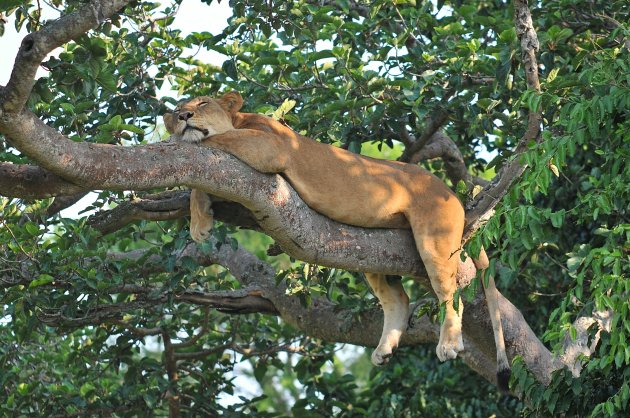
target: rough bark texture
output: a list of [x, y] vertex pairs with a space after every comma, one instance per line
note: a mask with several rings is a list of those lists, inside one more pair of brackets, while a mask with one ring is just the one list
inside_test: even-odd
[[7, 163], [0, 163], [0, 195], [11, 197], [17, 197], [27, 199], [40, 199], [57, 196], [73, 195], [87, 190], [86, 188], [72, 183], [40, 167], [27, 165], [22, 165]]

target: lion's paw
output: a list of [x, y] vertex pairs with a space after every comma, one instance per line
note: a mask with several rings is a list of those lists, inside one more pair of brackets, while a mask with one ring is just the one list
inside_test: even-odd
[[191, 237], [195, 242], [200, 243], [204, 242], [205, 241], [209, 238], [210, 234], [210, 229], [206, 230], [202, 230], [197, 228], [191, 228], [190, 233]]
[[371, 356], [371, 361], [373, 365], [378, 366], [382, 366], [388, 363], [390, 358], [392, 357], [393, 353], [392, 347], [387, 347], [380, 344], [374, 351]]
[[463, 351], [464, 347], [463, 342], [461, 335], [453, 342], [441, 342], [437, 345], [436, 349], [436, 353], [440, 361], [444, 361], [456, 358], [459, 352]]

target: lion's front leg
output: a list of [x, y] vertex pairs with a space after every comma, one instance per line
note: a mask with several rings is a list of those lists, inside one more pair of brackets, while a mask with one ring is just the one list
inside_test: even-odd
[[206, 138], [202, 144], [225, 151], [231, 154], [256, 170], [265, 173], [281, 173], [285, 171], [288, 165], [289, 156], [291, 151], [291, 143], [285, 141], [279, 136], [273, 133], [250, 129], [235, 129]]
[[384, 275], [378, 274], [366, 273], [366, 278], [375, 295], [378, 299], [383, 309], [384, 315], [384, 322], [382, 334], [378, 346], [372, 354], [371, 360], [374, 365], [379, 366], [386, 364], [399, 343], [400, 338], [407, 327], [409, 310], [409, 299], [400, 281], [396, 281], [390, 284]]
[[196, 189], [192, 189], [190, 197], [190, 210], [191, 216], [190, 233], [193, 240], [197, 242], [203, 242], [209, 237], [213, 224], [213, 213], [211, 207], [211, 200], [208, 194]]

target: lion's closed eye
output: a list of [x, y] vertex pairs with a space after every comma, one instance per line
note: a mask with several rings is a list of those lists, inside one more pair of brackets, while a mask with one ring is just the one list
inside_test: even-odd
[[202, 101], [204, 102], [200, 102], [198, 105], [198, 107], [202, 107], [207, 105], [209, 103], [206, 101]]

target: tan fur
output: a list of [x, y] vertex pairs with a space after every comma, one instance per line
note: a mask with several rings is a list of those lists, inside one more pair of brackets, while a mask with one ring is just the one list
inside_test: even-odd
[[[239, 93], [231, 92], [216, 100], [209, 97], [197, 97], [183, 104], [172, 113], [164, 115], [165, 125], [175, 139], [197, 142], [226, 151], [257, 170], [266, 173], [282, 173], [310, 208], [339, 222], [363, 227], [396, 228], [411, 228], [418, 250], [427, 270], [433, 288], [440, 302], [445, 303], [446, 313], [440, 332], [440, 338], [436, 351], [440, 360], [453, 359], [463, 348], [461, 325], [463, 306], [460, 300], [458, 312], [453, 307], [454, 293], [457, 287], [455, 278], [460, 254], [460, 246], [464, 225], [464, 210], [459, 200], [444, 183], [427, 171], [415, 165], [364, 157], [339, 148], [320, 143], [300, 135], [276, 121], [263, 115], [239, 112], [243, 102]], [[384, 364], [397, 346], [407, 323], [408, 299], [402, 286], [388, 284], [383, 275], [368, 274], [368, 281], [382, 305], [385, 313], [385, 324], [380, 343], [372, 357], [374, 364]], [[193, 190], [191, 197], [191, 232], [195, 240], [204, 240], [211, 226], [211, 217], [207, 215], [209, 200]]]

